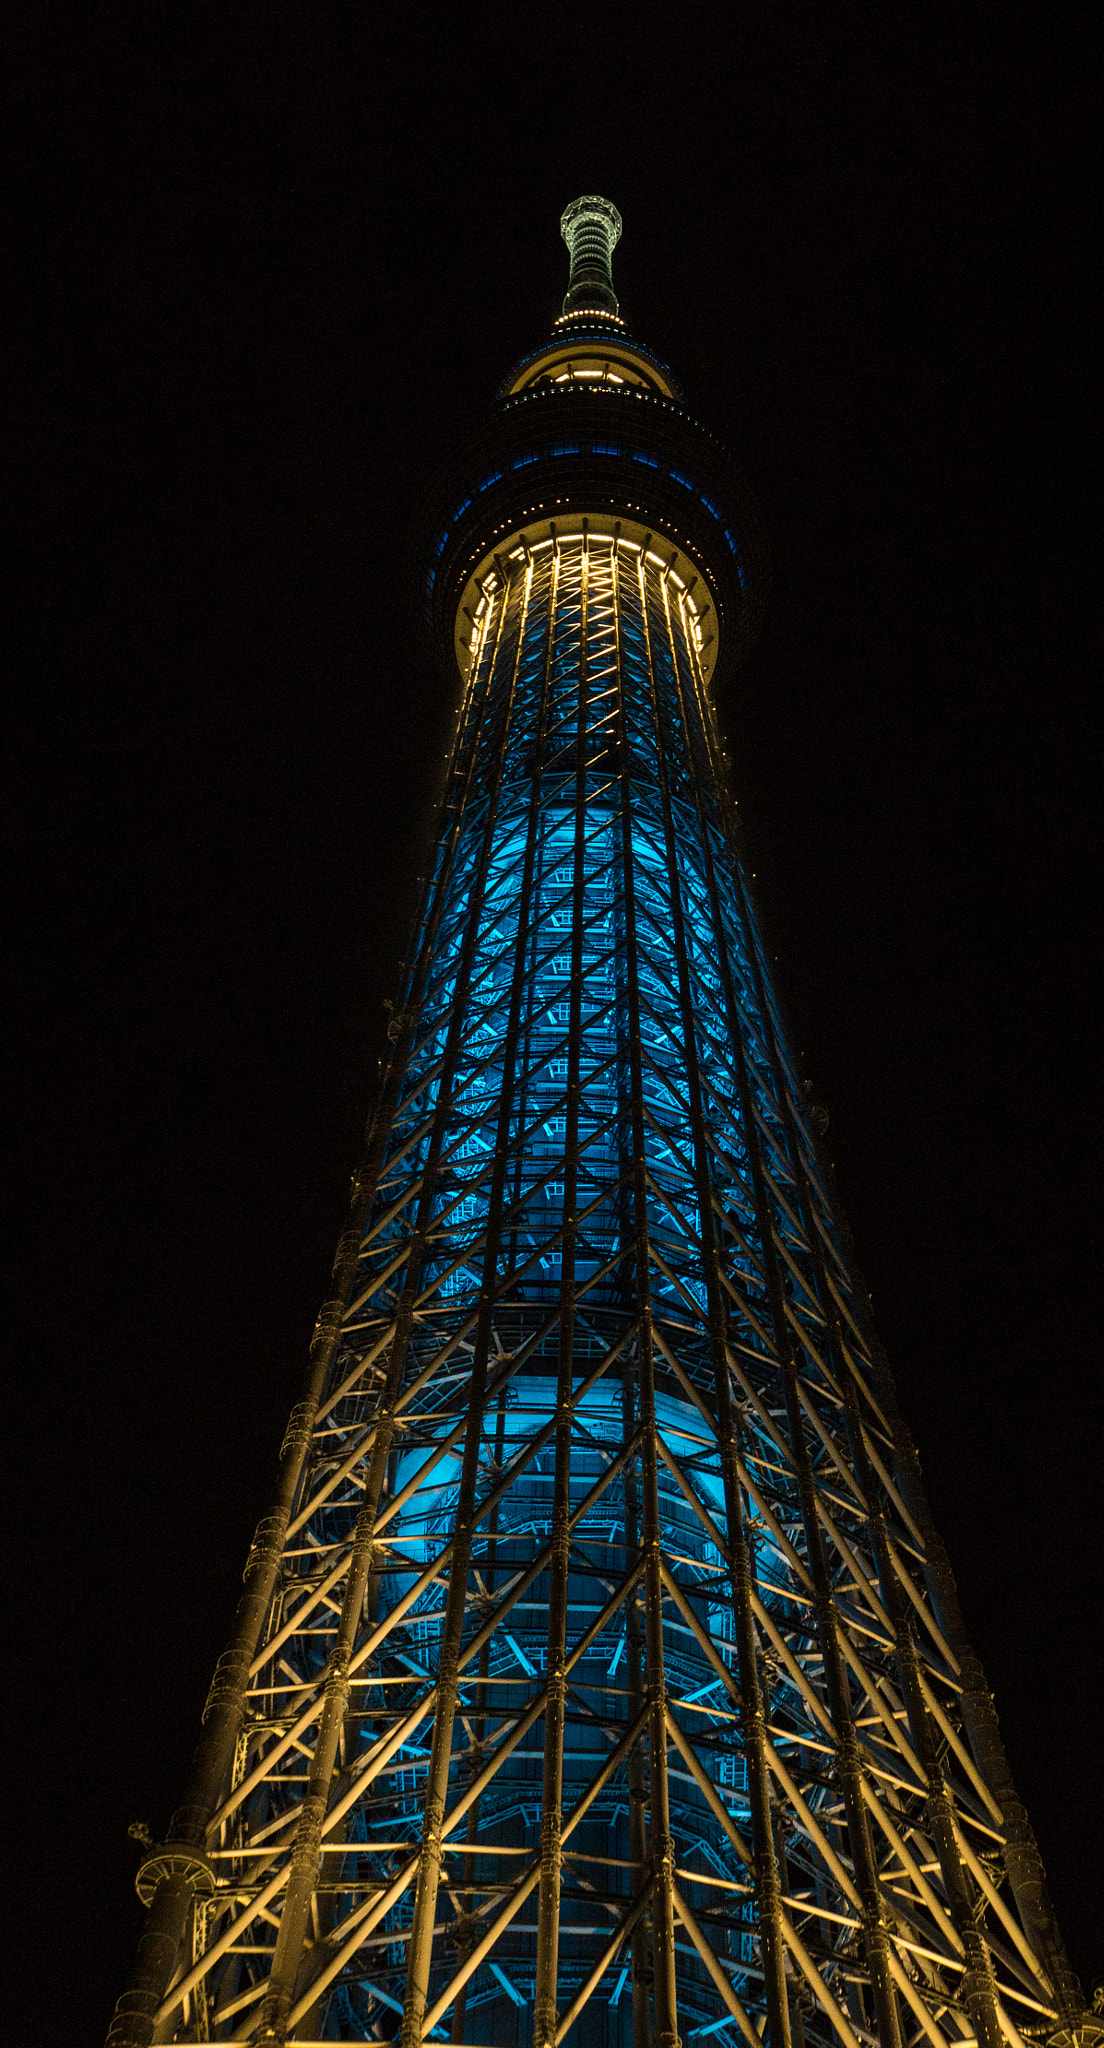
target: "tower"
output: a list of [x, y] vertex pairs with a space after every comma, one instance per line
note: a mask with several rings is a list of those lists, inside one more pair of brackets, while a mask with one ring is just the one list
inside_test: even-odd
[[611, 279], [618, 211], [588, 196], [563, 215], [572, 268], [562, 318], [504, 382], [494, 414], [450, 459], [427, 513], [420, 604], [460, 700], [438, 839], [390, 1032], [391, 1053], [299, 1404], [293, 1411], [182, 1801], [137, 1878], [150, 1918], [109, 2041], [452, 2041], [482, 2048], [642, 2048], [716, 2036], [753, 2047], [1098, 2041], [1061, 1948], [1028, 1820], [1020, 1806], [801, 1093], [737, 852], [712, 693], [752, 633], [762, 570], [753, 514], [723, 449], [688, 414], [671, 370], [626, 332]]

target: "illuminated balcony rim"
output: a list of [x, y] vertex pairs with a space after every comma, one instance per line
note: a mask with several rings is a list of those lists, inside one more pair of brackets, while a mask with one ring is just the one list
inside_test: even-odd
[[466, 680], [471, 668], [476, 623], [503, 582], [525, 568], [528, 559], [555, 543], [578, 541], [583, 534], [600, 542], [611, 540], [660, 567], [670, 579], [673, 605], [684, 612], [687, 637], [692, 639], [703, 680], [710, 683], [719, 650], [717, 601], [701, 562], [655, 526], [610, 514], [570, 513], [533, 522], [515, 536], [510, 536], [486, 554], [469, 575], [456, 613], [454, 643], [457, 664]]
[[588, 357], [627, 370], [631, 376], [642, 380], [643, 386], [682, 405], [685, 396], [671, 368], [656, 352], [629, 336], [619, 316], [588, 311], [561, 316], [554, 324], [552, 333], [515, 363], [495, 393], [500, 401], [515, 396], [579, 357]]
[[725, 449], [675, 404], [638, 388], [569, 384], [544, 384], [507, 401], [459, 447], [431, 484], [418, 517], [414, 559], [421, 569], [418, 616], [448, 674], [456, 675], [457, 625], [469, 584], [481, 562], [547, 521], [578, 523], [579, 517], [636, 523], [682, 554], [709, 586], [715, 608], [718, 648], [726, 669], [735, 666], [755, 635], [766, 585], [766, 556], [754, 502]]

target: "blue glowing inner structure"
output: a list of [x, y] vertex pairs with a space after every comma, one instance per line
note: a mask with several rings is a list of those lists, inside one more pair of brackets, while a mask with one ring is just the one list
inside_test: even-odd
[[194, 1950], [167, 2003], [201, 2039], [447, 2041], [483, 2048], [644, 2048], [650, 2043], [964, 2044], [979, 2038], [959, 1982], [970, 1937], [951, 1864], [969, 1870], [975, 1920], [994, 1919], [1008, 2048], [1049, 1992], [991, 1860], [1002, 1814], [963, 1734], [960, 1669], [924, 1580], [925, 1533], [894, 1476], [894, 1428], [729, 827], [714, 720], [700, 670], [704, 607], [664, 547], [583, 529], [510, 546], [483, 577], [443, 813], [369, 1154], [370, 1179], [327, 1387], [305, 1422], [309, 1450], [249, 1688], [232, 1779], [208, 1837], [216, 1890], [196, 1907]]

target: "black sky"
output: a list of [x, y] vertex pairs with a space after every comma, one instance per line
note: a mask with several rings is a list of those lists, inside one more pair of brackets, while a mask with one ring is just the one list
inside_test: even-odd
[[804, 1068], [830, 1112], [832, 1152], [880, 1323], [1078, 1969], [1103, 1981], [1098, 1006], [1096, 539], [1089, 520], [1088, 57], [1056, 10], [842, 5], [381, 12], [333, 5], [85, 6], [66, 32], [32, 16], [16, 34], [15, 248], [9, 278], [21, 341], [4, 397], [22, 543], [12, 739], [18, 1017], [12, 1290], [9, 1676], [18, 1827], [4, 2039], [45, 2048], [100, 2040], [139, 1928], [129, 1821], [163, 1827], [182, 1776], [326, 1281], [431, 824], [450, 703], [406, 626], [402, 550], [421, 479], [557, 310], [567, 274], [558, 214], [582, 190], [607, 193], [626, 222], [614, 272], [630, 323], [677, 366], [695, 408], [737, 447], [774, 546], [774, 600], [763, 638], [724, 709], [751, 865]]

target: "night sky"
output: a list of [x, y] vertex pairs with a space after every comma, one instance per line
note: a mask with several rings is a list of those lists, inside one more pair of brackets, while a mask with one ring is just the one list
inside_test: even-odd
[[750, 475], [773, 546], [773, 596], [762, 638], [722, 708], [760, 909], [886, 1346], [1085, 1989], [1104, 1980], [1098, 989], [1096, 537], [1089, 519], [1088, 62], [1063, 9], [762, 5], [378, 11], [286, 4], [84, 7], [66, 34], [29, 14], [17, 36], [16, 244], [7, 275], [20, 341], [3, 404], [21, 527], [14, 740], [17, 1009], [13, 1367], [3, 1413], [10, 1438], [8, 1691], [16, 1703], [4, 2043], [99, 2043], [140, 1927], [131, 1821], [163, 1829], [180, 1786], [328, 1276], [431, 830], [452, 698], [407, 625], [408, 528], [425, 475], [559, 310], [567, 269], [558, 215], [582, 191], [609, 195], [625, 219], [614, 275], [631, 328], [666, 356]]

